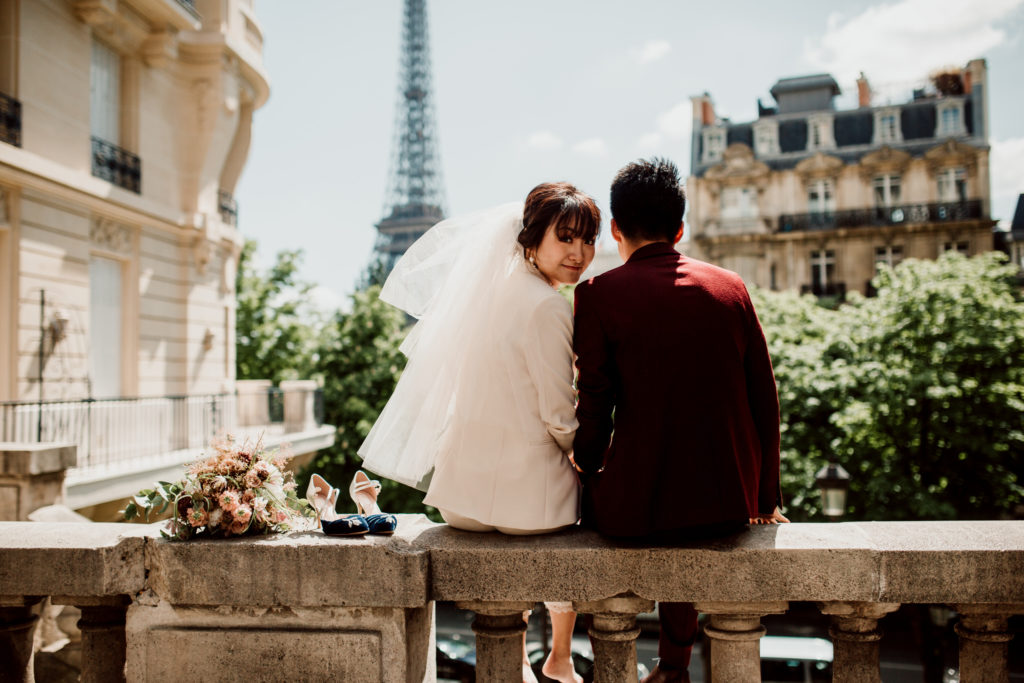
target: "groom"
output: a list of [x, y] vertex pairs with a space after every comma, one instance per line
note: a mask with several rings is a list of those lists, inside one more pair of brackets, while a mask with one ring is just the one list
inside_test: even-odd
[[[633, 162], [619, 171], [611, 187], [611, 231], [625, 264], [576, 287], [574, 348], [578, 371], [578, 428], [574, 444], [574, 460], [584, 476], [584, 523], [606, 535], [662, 543], [711, 538], [743, 531], [748, 523], [788, 522], [779, 512], [779, 403], [767, 344], [746, 289], [739, 275], [680, 254], [673, 246], [682, 238], [685, 196], [675, 164], [663, 159]], [[697, 630], [697, 614], [690, 603], [661, 603], [660, 663], [645, 682], [689, 681], [687, 669]]]

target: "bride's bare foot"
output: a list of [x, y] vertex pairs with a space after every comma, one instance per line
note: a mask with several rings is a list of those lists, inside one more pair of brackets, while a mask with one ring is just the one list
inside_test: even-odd
[[523, 683], [538, 683], [537, 679], [531, 667], [530, 663], [526, 660], [523, 660], [522, 667]]
[[547, 659], [542, 667], [542, 671], [545, 676], [560, 683], [583, 683], [583, 679], [575, 671], [570, 656], [562, 656], [556, 657], [553, 652]]

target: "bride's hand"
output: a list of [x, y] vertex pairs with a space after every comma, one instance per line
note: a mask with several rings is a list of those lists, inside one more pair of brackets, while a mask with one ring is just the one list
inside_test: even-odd
[[574, 457], [574, 451], [567, 451], [566, 455], [568, 459], [578, 474], [579, 473], [583, 473], [582, 469], [576, 464]]

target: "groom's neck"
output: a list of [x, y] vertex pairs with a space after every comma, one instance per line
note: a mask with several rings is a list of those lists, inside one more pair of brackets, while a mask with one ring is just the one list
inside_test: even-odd
[[666, 244], [670, 244], [669, 240], [630, 240], [623, 238], [618, 244], [618, 248], [620, 256], [624, 262], [628, 261], [634, 252], [643, 247], [652, 244], [662, 242]]

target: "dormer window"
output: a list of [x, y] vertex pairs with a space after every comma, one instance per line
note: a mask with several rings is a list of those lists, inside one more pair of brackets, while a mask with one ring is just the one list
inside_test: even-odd
[[726, 135], [726, 130], [722, 127], [708, 127], [703, 130], [703, 149], [702, 162], [707, 163], [721, 160], [725, 149]]
[[966, 129], [964, 123], [964, 116], [962, 102], [958, 101], [942, 102], [937, 106], [936, 137], [950, 137], [966, 134]]
[[833, 116], [828, 114], [820, 114], [808, 117], [808, 141], [807, 148], [809, 151], [835, 148]]
[[763, 120], [757, 122], [753, 125], [754, 135], [754, 145], [756, 155], [761, 156], [775, 155], [780, 153], [778, 137], [778, 122], [775, 120]]
[[898, 142], [902, 142], [902, 134], [900, 124], [900, 113], [898, 108], [893, 107], [876, 110], [874, 120], [874, 144], [881, 144]]

